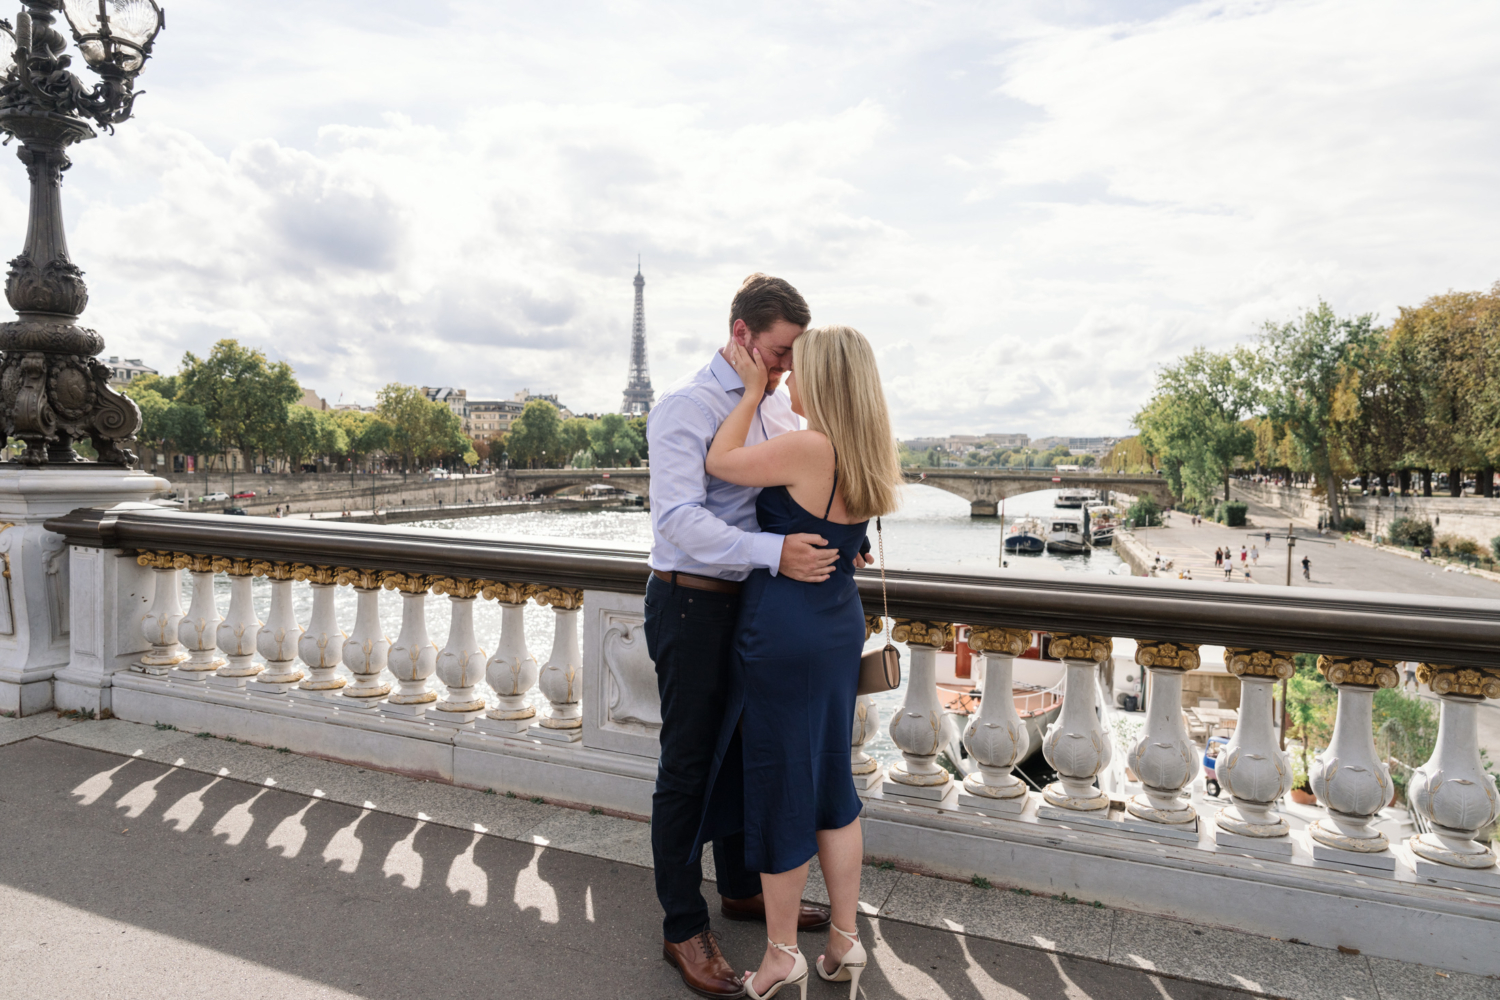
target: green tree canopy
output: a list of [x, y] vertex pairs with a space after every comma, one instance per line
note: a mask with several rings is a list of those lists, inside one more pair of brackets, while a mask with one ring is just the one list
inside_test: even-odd
[[646, 449], [644, 441], [636, 431], [634, 422], [619, 414], [606, 414], [593, 423], [589, 431], [589, 445], [597, 467], [629, 467], [644, 457]]
[[1149, 403], [1134, 417], [1143, 449], [1161, 458], [1174, 493], [1204, 503], [1210, 502], [1221, 488], [1228, 500], [1228, 479], [1239, 458], [1253, 453], [1254, 435], [1245, 422], [1256, 402], [1255, 359], [1243, 349], [1225, 353], [1212, 352], [1200, 347], [1159, 371], [1155, 393]]
[[176, 400], [200, 407], [221, 450], [235, 449], [248, 456], [274, 449], [287, 422], [287, 406], [301, 398], [302, 392], [291, 366], [285, 362], [268, 362], [262, 351], [244, 347], [231, 338], [216, 343], [207, 357], [201, 360], [190, 352], [185, 354], [177, 380]]
[[562, 467], [573, 453], [564, 454], [565, 446], [557, 408], [547, 401], [533, 399], [527, 403], [522, 415], [513, 422], [506, 445], [512, 463], [519, 466]]

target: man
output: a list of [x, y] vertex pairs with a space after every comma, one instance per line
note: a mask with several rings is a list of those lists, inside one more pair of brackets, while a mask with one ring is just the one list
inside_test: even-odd
[[[645, 638], [656, 668], [662, 713], [661, 752], [652, 813], [652, 842], [657, 894], [664, 910], [664, 958], [676, 966], [689, 989], [708, 997], [739, 997], [745, 992], [739, 978], [720, 952], [701, 891], [702, 865], [687, 861], [702, 818], [709, 771], [725, 709], [740, 585], [753, 569], [762, 568], [810, 583], [827, 579], [838, 553], [821, 536], [804, 534], [785, 536], [759, 532], [755, 514], [757, 489], [732, 485], [707, 475], [703, 463], [718, 427], [740, 400], [745, 386], [720, 350], [706, 366], [669, 388], [647, 416], [653, 541], [646, 604]], [[731, 304], [730, 339], [747, 349], [758, 348], [769, 365], [771, 379], [746, 443], [753, 445], [801, 427], [786, 395], [774, 392], [792, 365], [792, 346], [811, 320], [805, 299], [787, 281], [758, 273], [746, 278]], [[743, 835], [715, 839], [713, 850], [722, 914], [731, 920], [765, 920], [759, 874], [745, 869]], [[824, 926], [830, 918], [827, 908], [804, 906], [799, 916], [799, 930]]]

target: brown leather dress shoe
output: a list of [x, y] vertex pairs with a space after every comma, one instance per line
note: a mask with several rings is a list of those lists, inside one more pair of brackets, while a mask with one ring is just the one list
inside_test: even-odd
[[700, 996], [712, 998], [739, 998], [746, 994], [740, 978], [725, 959], [711, 930], [705, 930], [686, 941], [678, 943], [663, 941], [663, 958], [678, 969], [685, 985]]
[[[765, 922], [765, 912], [763, 894], [744, 899], [734, 900], [721, 896], [721, 914], [730, 920]], [[798, 916], [798, 931], [804, 931], [817, 929], [827, 926], [832, 918], [829, 908], [813, 904], [801, 903]]]

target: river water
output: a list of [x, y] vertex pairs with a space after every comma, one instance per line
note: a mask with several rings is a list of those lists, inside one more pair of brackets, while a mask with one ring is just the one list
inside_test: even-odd
[[[969, 573], [1000, 573], [1001, 528], [998, 518], [971, 518], [967, 501], [931, 487], [913, 484], [903, 488], [901, 509], [883, 519], [887, 565], [892, 568], [922, 570], [957, 570]], [[432, 520], [410, 526], [487, 537], [509, 537], [532, 542], [554, 540], [647, 549], [651, 541], [650, 514], [641, 508], [586, 512], [552, 511], [474, 518]], [[1084, 554], [1007, 556], [1012, 569], [1128, 575], [1128, 568], [1110, 548]], [[540, 663], [546, 661], [551, 647], [554, 615], [549, 609], [530, 604], [525, 613], [527, 646]], [[887, 733], [889, 720], [905, 696], [903, 687], [875, 698], [882, 720], [879, 736], [865, 749], [884, 763], [900, 758]], [[1043, 518], [1058, 512], [1054, 505], [1056, 491], [1046, 490], [1010, 498], [1005, 507], [1006, 525], [1027, 514]], [[498, 603], [480, 600], [474, 607], [474, 626], [481, 646], [491, 653], [501, 625]], [[449, 616], [446, 599], [432, 595], [426, 602], [425, 624], [430, 638], [440, 649], [446, 641]], [[401, 600], [397, 593], [382, 590], [380, 597], [381, 621], [393, 641], [401, 629]], [[336, 616], [341, 629], [352, 630], [355, 614], [354, 589], [340, 586], [335, 591]], [[270, 582], [259, 577], [253, 584], [255, 611], [263, 622], [269, 611]], [[294, 604], [299, 622], [305, 627], [311, 616], [311, 588], [296, 585]], [[228, 609], [228, 580], [222, 573], [215, 578], [220, 615]], [[183, 573], [185, 609], [190, 596], [189, 574]], [[443, 687], [434, 676], [429, 685], [440, 692]], [[493, 701], [493, 692], [483, 684], [479, 689]], [[903, 666], [910, 666], [909, 654], [902, 648]], [[881, 644], [878, 635], [870, 640], [871, 647]], [[532, 701], [544, 701], [534, 689]]]

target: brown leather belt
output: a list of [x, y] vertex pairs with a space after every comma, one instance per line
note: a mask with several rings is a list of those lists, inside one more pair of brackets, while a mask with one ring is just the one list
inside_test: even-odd
[[701, 576], [675, 571], [670, 572], [652, 569], [652, 575], [666, 582], [693, 589], [728, 594], [740, 594], [743, 585], [739, 582]]

